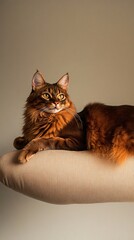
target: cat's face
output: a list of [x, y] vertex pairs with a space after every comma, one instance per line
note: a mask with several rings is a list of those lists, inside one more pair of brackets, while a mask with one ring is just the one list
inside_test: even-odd
[[69, 78], [68, 74], [66, 74], [62, 77], [61, 77], [57, 83], [53, 84], [46, 83], [42, 75], [37, 71], [34, 75], [32, 81], [32, 91], [28, 99], [28, 103], [29, 103], [33, 106], [40, 111], [48, 113], [57, 113], [65, 109], [69, 108], [70, 104], [70, 100], [68, 95], [67, 93], [67, 89], [69, 82]]

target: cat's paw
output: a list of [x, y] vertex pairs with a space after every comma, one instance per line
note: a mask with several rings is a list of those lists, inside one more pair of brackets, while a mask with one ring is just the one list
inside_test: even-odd
[[22, 150], [20, 154], [19, 155], [18, 159], [19, 163], [23, 163], [21, 164], [28, 162], [32, 157], [35, 153], [31, 152], [33, 151], [27, 150]]
[[20, 163], [24, 163], [28, 162], [35, 153], [39, 151], [38, 143], [39, 142], [34, 140], [30, 142], [25, 146], [27, 147], [23, 148], [19, 155], [18, 160]]

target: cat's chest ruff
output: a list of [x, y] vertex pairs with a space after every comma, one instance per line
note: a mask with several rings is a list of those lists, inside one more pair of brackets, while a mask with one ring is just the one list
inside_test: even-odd
[[42, 116], [39, 120], [40, 130], [38, 136], [40, 135], [40, 137], [50, 138], [54, 137], [59, 136], [59, 134], [67, 125], [73, 118], [73, 116], [67, 113], [61, 112], [61, 113], [46, 115], [44, 117]]

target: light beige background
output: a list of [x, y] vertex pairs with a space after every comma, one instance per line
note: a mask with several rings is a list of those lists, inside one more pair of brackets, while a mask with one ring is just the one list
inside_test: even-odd
[[[54, 82], [58, 80], [64, 73], [69, 72], [70, 76], [70, 96], [80, 111], [88, 102], [99, 101], [109, 104], [134, 104], [134, 0], [128, 0], [55, 0], [0, 0], [0, 56], [1, 60], [0, 67], [0, 131], [1, 135], [0, 146], [0, 155], [13, 149], [12, 144], [14, 138], [20, 134], [23, 121], [22, 114], [25, 100], [31, 89], [31, 78], [37, 68], [45, 75], [47, 81]], [[85, 240], [89, 239], [98, 240], [129, 240], [134, 239], [134, 205], [125, 203], [121, 204], [103, 204], [59, 206], [44, 203], [31, 199], [0, 185], [0, 240], [42, 240], [46, 239], [51, 240]]]

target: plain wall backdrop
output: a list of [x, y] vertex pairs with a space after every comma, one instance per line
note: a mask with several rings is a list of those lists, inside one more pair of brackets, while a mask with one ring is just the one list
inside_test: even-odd
[[[32, 0], [0, 0], [0, 108], [0, 131], [1, 135], [0, 146], [0, 154], [3, 154], [13, 149], [12, 144], [14, 138], [21, 134], [21, 130], [23, 122], [23, 108], [27, 97], [31, 90], [31, 79], [37, 68], [42, 72], [48, 82], [52, 83], [57, 81], [64, 74], [69, 71], [70, 79], [69, 93], [79, 112], [87, 103], [94, 101], [117, 105], [122, 104], [130, 104], [134, 105], [134, 0], [128, 0]], [[134, 205], [129, 203], [78, 205], [58, 206], [45, 203], [29, 198], [13, 191], [0, 184], [0, 240], [42, 240], [46, 239], [51, 240], [85, 240], [89, 239], [98, 240], [119, 240], [134, 239]]]

